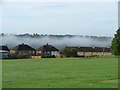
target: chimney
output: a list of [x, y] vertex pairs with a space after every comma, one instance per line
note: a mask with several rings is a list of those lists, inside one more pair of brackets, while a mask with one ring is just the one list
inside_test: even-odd
[[24, 45], [24, 43], [21, 44]]

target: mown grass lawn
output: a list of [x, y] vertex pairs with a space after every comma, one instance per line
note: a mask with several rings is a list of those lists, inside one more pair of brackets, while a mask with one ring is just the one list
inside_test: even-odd
[[118, 81], [117, 83], [118, 77], [118, 59], [116, 58], [73, 58], [64, 58], [54, 59], [56, 58], [47, 59], [41, 58], [43, 59], [28, 59], [24, 60], [20, 59], [16, 60], [3, 60], [3, 88], [117, 88], [118, 86]]

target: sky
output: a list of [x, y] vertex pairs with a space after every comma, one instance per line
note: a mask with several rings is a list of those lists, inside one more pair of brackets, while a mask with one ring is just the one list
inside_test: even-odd
[[99, 36], [113, 36], [115, 33], [118, 27], [118, 3], [116, 2], [7, 2], [7, 0], [1, 4], [2, 8], [2, 18], [2, 22], [0, 22], [0, 25], [2, 25], [2, 31], [3, 33], [12, 34], [19, 34], [28, 33], [33, 34], [31, 33], [48, 34], [69, 34], [80, 35]]

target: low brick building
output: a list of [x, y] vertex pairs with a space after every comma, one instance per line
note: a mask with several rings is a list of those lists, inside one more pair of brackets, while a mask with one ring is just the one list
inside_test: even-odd
[[22, 44], [16, 46], [10, 50], [10, 51], [11, 54], [22, 55], [20, 54], [24, 55], [35, 56], [36, 54], [36, 50], [30, 46], [26, 44], [22, 43]]
[[36, 50], [36, 55], [44, 56], [45, 55], [51, 55], [60, 56], [60, 53], [58, 49], [51, 45], [47, 44], [45, 45], [44, 45], [40, 47]]
[[80, 56], [91, 56], [95, 55], [99, 56], [106, 55], [111, 55], [113, 53], [110, 52], [110, 48], [108, 47], [65, 47], [68, 48], [75, 48], [77, 51], [77, 55]]

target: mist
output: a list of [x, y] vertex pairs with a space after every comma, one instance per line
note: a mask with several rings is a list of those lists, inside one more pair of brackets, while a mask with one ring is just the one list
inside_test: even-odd
[[92, 46], [97, 47], [110, 47], [111, 45], [112, 38], [104, 38], [104, 39], [99, 37], [99, 38], [83, 37], [78, 36], [70, 37], [65, 36], [63, 39], [63, 37], [61, 38], [52, 37], [52, 38], [48, 36], [35, 38], [29, 37], [19, 37], [12, 35], [7, 35], [5, 36], [0, 36], [1, 39], [2, 37], [2, 40], [0, 42], [3, 42], [0, 44], [5, 45], [7, 45], [10, 49], [16, 46], [17, 45], [24, 43], [29, 45], [36, 49], [43, 45], [47, 44], [47, 43], [54, 46], [59, 49], [61, 49], [67, 46], [82, 46], [80, 47], [84, 46], [89, 47], [94, 47]]

